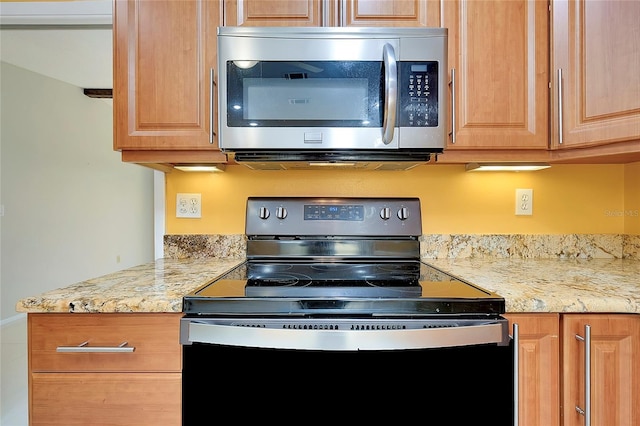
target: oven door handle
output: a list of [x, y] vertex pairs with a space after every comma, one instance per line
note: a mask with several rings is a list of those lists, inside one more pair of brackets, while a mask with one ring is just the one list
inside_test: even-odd
[[503, 324], [495, 323], [469, 326], [392, 330], [315, 330], [279, 329], [256, 327], [234, 326], [215, 324], [215, 320], [198, 319], [188, 321], [188, 335], [183, 337], [182, 344], [200, 343], [276, 349], [347, 351], [368, 350], [395, 350], [452, 347], [482, 344], [505, 344]]

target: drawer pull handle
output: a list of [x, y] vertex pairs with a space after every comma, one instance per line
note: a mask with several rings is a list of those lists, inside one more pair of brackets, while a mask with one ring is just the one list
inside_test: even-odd
[[121, 352], [130, 353], [135, 351], [135, 347], [127, 346], [128, 342], [123, 342], [117, 346], [88, 346], [89, 341], [85, 341], [77, 346], [61, 346], [57, 347], [56, 352], [71, 353], [106, 353]]

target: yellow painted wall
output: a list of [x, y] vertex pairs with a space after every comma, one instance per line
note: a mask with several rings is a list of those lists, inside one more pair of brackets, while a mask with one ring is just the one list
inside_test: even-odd
[[[510, 234], [625, 233], [640, 234], [640, 218], [627, 215], [624, 211], [640, 209], [638, 183], [640, 179], [640, 162], [629, 165], [555, 165], [549, 169], [533, 172], [465, 172], [463, 165], [441, 165], [421, 166], [408, 171], [358, 171], [354, 170], [290, 171], [255, 171], [242, 166], [229, 166], [224, 173], [188, 173], [176, 171], [166, 175], [166, 234], [244, 234], [244, 219], [246, 200], [249, 196], [414, 196], [421, 199], [424, 234], [487, 233]], [[202, 193], [202, 219], [189, 219], [175, 217], [177, 193]], [[533, 216], [515, 216], [515, 188], [533, 188]]]
[[625, 205], [624, 209], [625, 219], [625, 234], [640, 235], [640, 162], [631, 164], [625, 166]]

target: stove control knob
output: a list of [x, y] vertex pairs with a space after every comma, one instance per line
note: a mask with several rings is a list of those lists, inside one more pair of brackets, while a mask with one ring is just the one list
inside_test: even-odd
[[406, 207], [402, 207], [398, 210], [397, 214], [398, 218], [403, 221], [407, 219], [408, 219], [409, 215], [408, 209]]
[[260, 207], [259, 212], [259, 218], [264, 220], [266, 219], [270, 216], [270, 212], [268, 208], [264, 207]]
[[276, 210], [276, 217], [281, 220], [285, 219], [287, 215], [288, 212], [287, 212], [286, 208], [282, 207], [278, 207]]
[[386, 207], [380, 211], [380, 217], [384, 220], [388, 220], [390, 217], [390, 208]]

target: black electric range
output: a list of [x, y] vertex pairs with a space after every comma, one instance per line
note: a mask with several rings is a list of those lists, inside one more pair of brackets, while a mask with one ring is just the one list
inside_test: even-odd
[[[204, 320], [254, 327], [377, 327], [384, 323], [393, 327], [410, 328], [462, 327], [491, 325], [491, 341], [506, 344], [508, 340], [507, 321], [500, 316], [505, 312], [505, 301], [502, 297], [437, 269], [420, 260], [421, 213], [419, 198], [363, 198], [253, 197], [248, 199], [246, 212], [247, 260], [236, 268], [184, 297], [182, 339], [185, 344], [202, 337], [194, 337]], [[475, 343], [480, 334], [474, 334], [472, 339]]]

